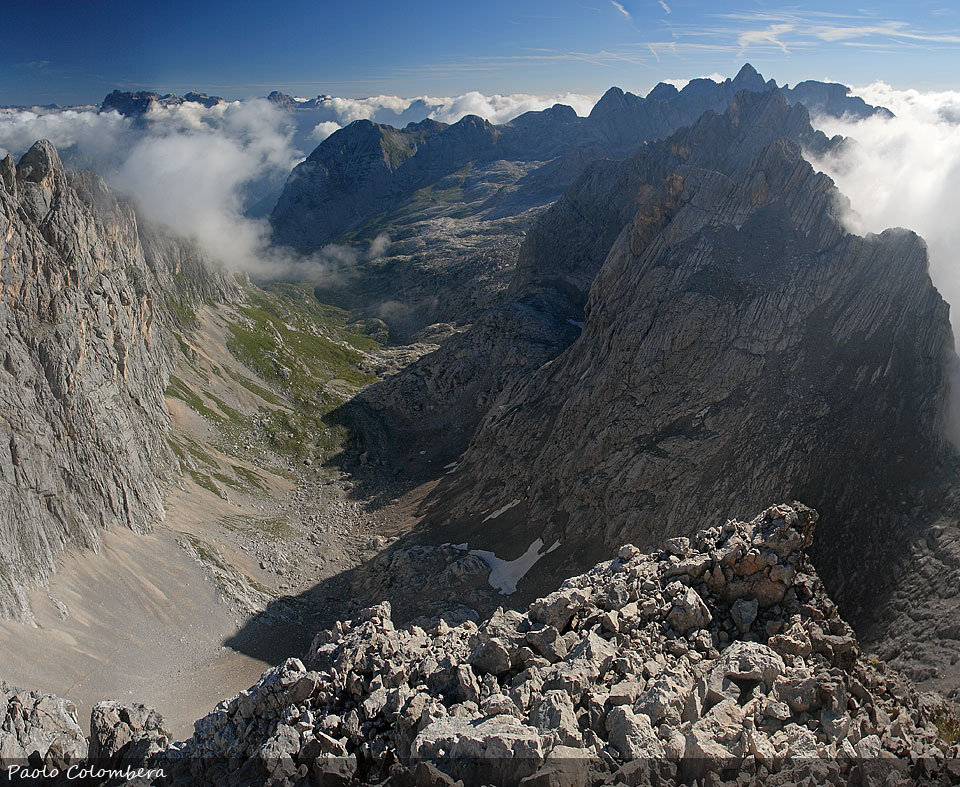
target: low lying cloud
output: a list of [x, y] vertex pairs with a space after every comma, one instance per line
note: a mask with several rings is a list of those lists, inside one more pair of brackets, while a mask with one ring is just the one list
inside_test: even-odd
[[334, 121], [322, 121], [314, 127], [310, 135], [317, 143], [321, 142], [343, 126]]
[[495, 124], [506, 123], [525, 112], [543, 110], [558, 103], [569, 105], [581, 116], [587, 116], [600, 96], [574, 93], [566, 93], [546, 96], [529, 94], [485, 95], [475, 90], [455, 97], [439, 97], [423, 96], [411, 98], [384, 95], [358, 99], [325, 97], [315, 106], [301, 112], [312, 114], [316, 123], [311, 134], [312, 139], [322, 140], [339, 128], [361, 119], [402, 127], [411, 122], [419, 122], [427, 118], [446, 123], [454, 123], [466, 115], [477, 115]]
[[115, 188], [132, 196], [146, 216], [196, 240], [212, 255], [230, 267], [261, 278], [277, 277], [320, 278], [343, 275], [361, 257], [380, 256], [387, 250], [388, 238], [378, 238], [366, 252], [330, 247], [304, 260], [270, 246], [267, 218], [291, 169], [323, 139], [358, 118], [401, 126], [428, 118], [450, 123], [472, 113], [495, 123], [507, 122], [523, 112], [547, 108], [558, 102], [570, 104], [579, 114], [588, 114], [596, 98], [572, 93], [554, 96], [516, 95], [485, 95], [472, 91], [461, 96], [403, 98], [389, 95], [358, 99], [325, 97], [291, 113], [264, 99], [227, 102], [208, 108], [196, 103], [157, 108], [136, 121], [115, 112], [100, 113], [92, 109], [48, 110], [0, 109], [0, 154], [22, 155], [37, 139], [48, 139], [56, 145], [67, 167], [97, 171]]

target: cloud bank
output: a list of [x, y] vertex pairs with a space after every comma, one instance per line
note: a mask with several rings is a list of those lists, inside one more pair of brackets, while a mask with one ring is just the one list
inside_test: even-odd
[[384, 95], [358, 99], [321, 97], [316, 106], [300, 112], [313, 114], [316, 124], [312, 132], [313, 139], [322, 139], [337, 129], [357, 120], [364, 119], [399, 127], [428, 118], [447, 123], [454, 123], [466, 115], [477, 115], [495, 124], [505, 123], [526, 112], [546, 109], [558, 103], [569, 105], [581, 116], [587, 116], [599, 97], [595, 95], [572, 93], [549, 95], [517, 94], [502, 94], [485, 95], [475, 90], [455, 97], [440, 97], [422, 96], [411, 98]]
[[570, 104], [579, 114], [588, 114], [596, 97], [573, 94], [542, 96], [523, 94], [490, 96], [473, 91], [457, 97], [409, 97], [383, 96], [361, 99], [325, 97], [291, 113], [264, 99], [227, 102], [208, 108], [196, 103], [156, 108], [139, 120], [85, 108], [55, 111], [0, 108], [0, 157], [9, 153], [17, 158], [39, 139], [48, 139], [56, 145], [68, 167], [96, 171], [115, 188], [132, 196], [149, 219], [172, 227], [177, 233], [195, 238], [207, 252], [230, 267], [260, 278], [291, 277], [320, 279], [345, 273], [359, 255], [383, 255], [389, 242], [380, 238], [364, 253], [330, 246], [307, 261], [270, 247], [267, 217], [291, 169], [322, 140], [349, 122], [364, 118], [399, 126], [429, 118], [449, 123], [473, 113], [495, 123], [507, 122], [523, 112], [547, 108], [558, 102]]

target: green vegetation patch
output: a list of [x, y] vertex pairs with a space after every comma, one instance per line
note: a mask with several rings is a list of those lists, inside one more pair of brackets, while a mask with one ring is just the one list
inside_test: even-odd
[[217, 486], [210, 475], [188, 468], [187, 471], [196, 484], [222, 498], [224, 496], [223, 493]]
[[343, 379], [358, 387], [373, 381], [374, 377], [361, 371], [358, 366], [363, 357], [357, 350], [376, 348], [379, 342], [346, 325], [348, 315], [340, 310], [319, 303], [308, 285], [281, 284], [272, 286], [272, 290], [247, 289], [248, 303], [240, 308], [245, 324], [231, 324], [228, 348], [241, 361], [265, 380], [275, 385], [300, 404], [313, 407], [318, 404], [317, 388], [332, 379]]
[[171, 375], [169, 381], [166, 391], [166, 396], [178, 399], [186, 403], [189, 407], [202, 416], [214, 422], [219, 422], [223, 420], [221, 416], [206, 405], [202, 398], [198, 395], [182, 380], [178, 377]]
[[275, 541], [284, 541], [296, 536], [296, 531], [284, 516], [280, 516], [260, 518], [246, 515], [228, 515], [220, 518], [219, 522], [226, 528], [235, 532], [240, 532], [251, 535], [258, 534]]
[[168, 291], [165, 295], [165, 303], [166, 309], [176, 325], [183, 330], [188, 331], [192, 331], [199, 327], [199, 321], [194, 310], [190, 305], [179, 300]]
[[933, 720], [941, 739], [949, 745], [953, 745], [960, 742], [960, 720], [951, 708], [946, 705], [942, 705], [934, 714]]
[[[311, 457], [318, 451], [325, 456], [340, 448], [345, 431], [324, 419], [345, 400], [327, 385], [338, 379], [357, 389], [375, 380], [375, 376], [361, 370], [362, 352], [380, 347], [380, 343], [362, 331], [363, 324], [350, 324], [350, 313], [318, 302], [310, 285], [282, 283], [263, 289], [247, 288], [247, 304], [240, 308], [241, 320], [229, 326], [228, 347], [235, 357], [262, 379], [287, 396], [291, 408], [283, 408], [278, 397], [257, 384], [234, 374], [234, 379], [265, 400], [276, 405], [277, 409], [261, 408], [258, 420], [272, 449], [282, 454], [305, 458]], [[218, 407], [221, 402], [211, 397]]]

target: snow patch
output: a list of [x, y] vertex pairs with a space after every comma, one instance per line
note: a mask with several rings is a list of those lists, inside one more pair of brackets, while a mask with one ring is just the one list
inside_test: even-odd
[[516, 592], [518, 582], [525, 576], [541, 557], [550, 553], [560, 546], [560, 540], [555, 541], [546, 551], [540, 552], [545, 544], [539, 537], [531, 545], [525, 553], [513, 561], [508, 561], [498, 558], [492, 551], [476, 550], [470, 550], [470, 554], [480, 557], [490, 568], [489, 584], [503, 595], [509, 595]]
[[567, 320], [568, 323], [582, 330], [584, 326], [584, 322], [580, 322], [576, 321], [571, 318]]
[[522, 501], [519, 499], [514, 499], [514, 500], [490, 514], [481, 521], [485, 522], [491, 519], [495, 519], [507, 511], [516, 506]]

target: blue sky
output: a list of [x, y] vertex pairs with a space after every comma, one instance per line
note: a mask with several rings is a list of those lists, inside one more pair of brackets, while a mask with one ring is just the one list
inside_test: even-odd
[[808, 1], [800, 5], [754, 2], [723, 4], [685, 0], [486, 0], [481, 3], [356, 0], [352, 2], [220, 0], [216, 2], [83, 0], [68, 2], [5, 0], [0, 28], [0, 104], [93, 103], [114, 87], [179, 92], [195, 89], [234, 98], [263, 95], [275, 88], [299, 95], [457, 95], [474, 89], [486, 93], [599, 93], [614, 84], [642, 94], [663, 78], [685, 78], [716, 73], [733, 76], [745, 60], [782, 84], [812, 77], [862, 84], [881, 79], [897, 87], [937, 89], [960, 87], [960, 14], [948, 0], [859, 4]]

